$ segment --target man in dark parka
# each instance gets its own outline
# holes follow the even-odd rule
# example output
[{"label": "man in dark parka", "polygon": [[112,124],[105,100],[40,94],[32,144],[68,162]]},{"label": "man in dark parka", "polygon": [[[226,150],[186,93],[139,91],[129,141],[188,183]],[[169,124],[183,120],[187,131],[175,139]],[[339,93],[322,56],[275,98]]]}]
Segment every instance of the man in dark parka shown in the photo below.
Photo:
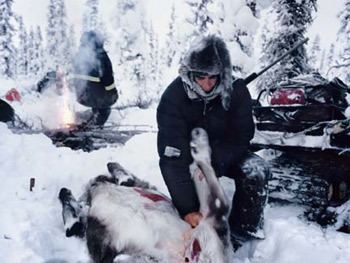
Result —
[{"label": "man in dark parka", "polygon": [[252,115],[252,107],[250,94],[243,80],[233,80],[229,51],[221,38],[214,36],[208,36],[196,41],[191,47],[182,61],[179,71],[179,75],[167,88],[163,94],[157,109],[158,135],[158,151],[160,158],[160,169],[174,204],[185,221],[195,227],[198,223],[202,216],[199,212],[199,204],[194,185],[190,177],[189,166],[192,161],[189,145],[191,130],[196,127],[202,127],[207,131],[212,151],[212,163],[218,176],[226,176],[235,179],[236,191],[232,203],[232,208],[229,220],[233,245],[237,246],[243,242],[255,238],[263,238],[263,212],[267,197],[267,185],[268,167],[262,159],[248,151],[248,146],[254,134],[254,125]]},{"label": "man in dark parka", "polygon": [[109,117],[111,111],[110,106],[114,104],[118,98],[118,94],[115,85],[111,61],[103,47],[103,41],[100,35],[93,31],[84,32],[81,38],[80,48],[73,61],[73,73],[72,78],[78,102],[83,105],[92,108],[93,115],[92,116],[89,124],[98,125],[103,125]]}]

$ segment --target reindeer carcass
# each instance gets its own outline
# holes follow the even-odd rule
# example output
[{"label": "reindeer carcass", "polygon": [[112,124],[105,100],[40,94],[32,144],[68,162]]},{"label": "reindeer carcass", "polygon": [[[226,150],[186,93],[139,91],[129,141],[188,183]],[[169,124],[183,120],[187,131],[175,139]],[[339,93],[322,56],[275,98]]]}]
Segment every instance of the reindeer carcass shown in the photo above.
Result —
[{"label": "reindeer carcass", "polygon": [[[200,202],[200,208],[203,218],[197,227],[193,229],[184,221],[180,217],[171,202],[167,197],[126,171],[118,163],[108,163],[108,170],[112,176],[98,176],[88,184],[86,191],[81,200],[87,207],[87,212],[74,198],[68,189],[63,188],[60,193],[67,236],[75,234],[86,235],[87,246],[93,262],[210,262],[225,263],[231,262],[233,254],[227,218],[230,211],[228,201],[211,166],[210,149],[206,132],[202,129],[197,128],[192,131],[191,151],[194,161],[190,168]],[[129,256],[121,258],[122,253]]]}]

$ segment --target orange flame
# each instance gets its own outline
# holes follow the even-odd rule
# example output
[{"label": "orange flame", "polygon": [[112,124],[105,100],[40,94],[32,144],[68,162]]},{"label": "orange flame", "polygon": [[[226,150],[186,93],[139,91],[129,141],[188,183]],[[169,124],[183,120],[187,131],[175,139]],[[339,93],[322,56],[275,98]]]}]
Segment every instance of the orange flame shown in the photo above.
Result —
[{"label": "orange flame", "polygon": [[64,76],[60,76],[61,78],[61,82],[58,88],[60,88],[62,91],[63,102],[62,115],[62,121],[63,125],[65,128],[69,128],[75,122],[74,113],[71,109],[70,104],[70,98],[71,100],[70,94],[68,89],[68,85],[65,77]]}]

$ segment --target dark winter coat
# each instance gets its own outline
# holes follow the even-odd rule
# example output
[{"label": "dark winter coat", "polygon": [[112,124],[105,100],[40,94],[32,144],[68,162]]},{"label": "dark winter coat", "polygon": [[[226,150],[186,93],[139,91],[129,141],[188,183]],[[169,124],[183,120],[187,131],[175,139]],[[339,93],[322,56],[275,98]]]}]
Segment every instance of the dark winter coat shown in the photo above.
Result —
[{"label": "dark winter coat", "polygon": [[104,108],[108,108],[117,101],[118,95],[114,82],[112,66],[111,62],[107,54],[103,48],[93,48],[85,46],[81,47],[73,62],[73,83],[76,93],[78,102],[86,106],[98,109]]},{"label": "dark winter coat", "polygon": [[[173,201],[181,216],[198,210],[199,206],[194,185],[190,177],[189,169],[192,159],[190,152],[190,139],[191,130],[196,127],[202,127],[207,131],[212,151],[212,162],[214,167],[219,175],[225,175],[230,165],[237,164],[244,156],[254,133],[254,125],[252,117],[252,107],[250,94],[243,80],[237,80],[232,84],[231,67],[231,62],[225,63],[223,58],[219,56],[217,65],[223,66],[225,70],[216,66],[212,72],[218,69],[222,71],[220,84],[221,92],[215,97],[209,99],[190,96],[188,84],[194,84],[189,80],[186,84],[183,75],[197,68],[193,68],[186,72],[186,68],[191,68],[197,60],[190,56],[183,61],[180,70],[181,77],[176,78],[167,88],[162,96],[157,110],[158,134],[158,151],[160,158],[160,166],[162,174]],[[221,47],[215,43],[215,54],[223,52],[226,57],[228,53],[225,45]],[[208,68],[203,67],[201,71],[208,72]]]}]

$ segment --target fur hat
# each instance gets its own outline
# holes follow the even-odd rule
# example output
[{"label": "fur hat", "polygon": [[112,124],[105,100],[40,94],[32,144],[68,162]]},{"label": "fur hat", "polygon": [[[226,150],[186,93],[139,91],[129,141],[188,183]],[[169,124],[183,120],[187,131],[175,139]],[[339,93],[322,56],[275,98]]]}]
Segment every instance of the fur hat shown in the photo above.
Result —
[{"label": "fur hat", "polygon": [[[221,97],[222,104],[225,110],[228,110],[230,104],[230,100],[232,89],[232,69],[229,52],[225,43],[222,39],[211,34],[210,36],[202,37],[198,39],[193,43],[181,62],[179,73],[184,83],[185,89],[190,99],[201,98],[205,100],[210,100],[220,95]],[[212,75],[220,75],[219,82],[215,88],[209,93],[204,92],[200,86],[195,82],[192,76],[192,72],[197,72]]]}]

